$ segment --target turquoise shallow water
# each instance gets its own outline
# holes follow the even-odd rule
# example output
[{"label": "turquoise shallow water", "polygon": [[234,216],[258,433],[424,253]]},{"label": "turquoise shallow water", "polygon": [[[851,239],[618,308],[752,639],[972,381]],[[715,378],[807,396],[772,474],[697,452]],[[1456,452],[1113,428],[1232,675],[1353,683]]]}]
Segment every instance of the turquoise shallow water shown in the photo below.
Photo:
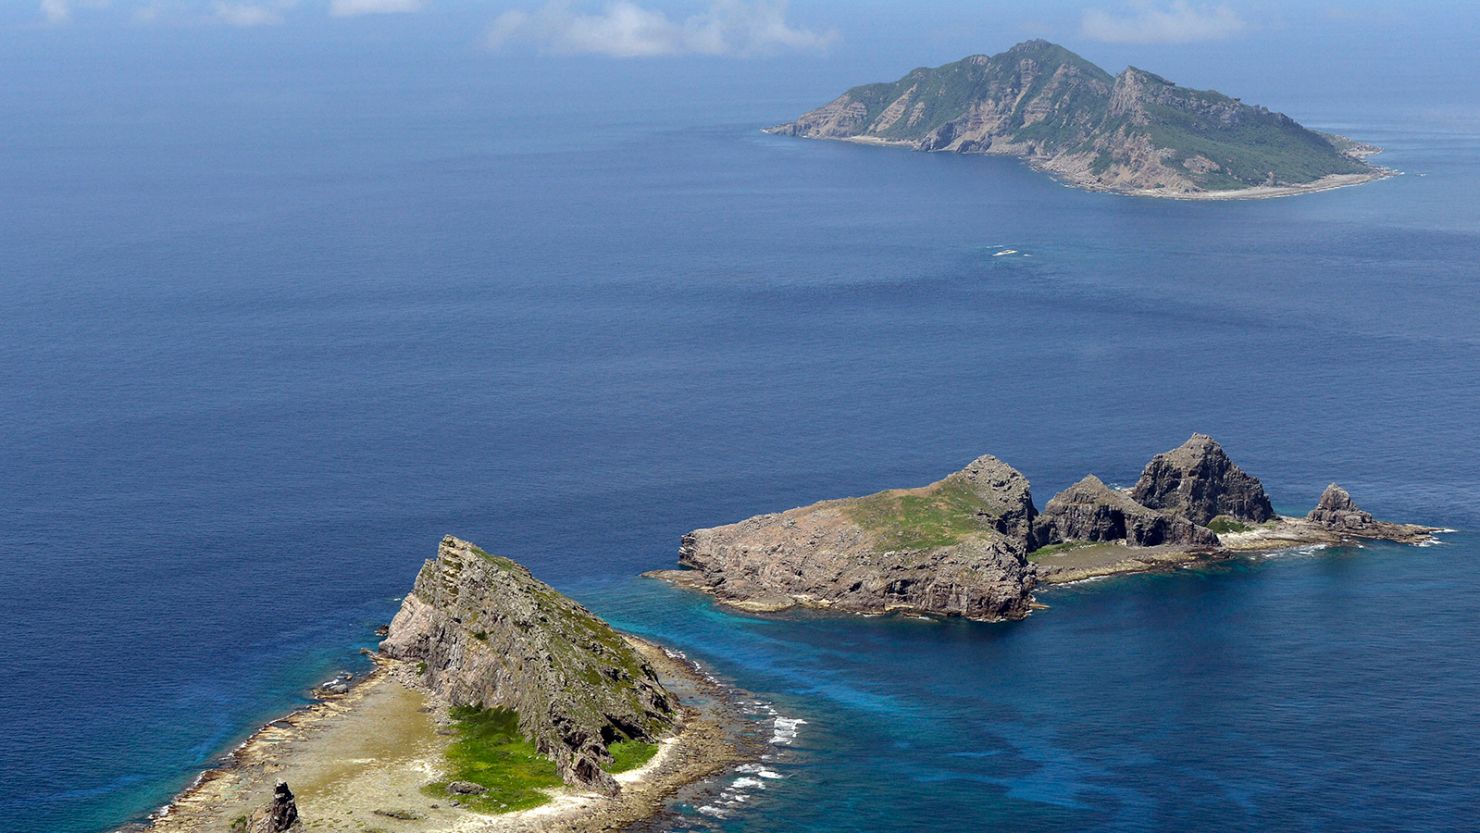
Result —
[{"label": "turquoise shallow water", "polygon": [[[1136,200],[1067,190],[1009,160],[922,155],[764,137],[754,127],[807,101],[656,111],[597,101],[547,136],[507,112],[395,88],[373,109],[314,88],[203,103],[175,90],[125,109],[84,95],[12,124],[0,174],[5,326],[0,331],[0,580],[7,589],[0,663],[0,829],[92,833],[146,814],[258,724],[301,702],[306,687],[356,658],[445,531],[515,557],[621,626],[679,648],[746,692],[774,750],[764,772],[731,773],[676,807],[664,830],[1468,830],[1476,807],[1479,580],[1480,540],[1466,530],[1436,547],[1320,551],[1052,590],[1048,609],[1019,624],[735,616],[635,574],[671,564],[683,531],[834,496],[931,481],[985,451],[1011,461],[1031,477],[1040,502],[1087,471],[1127,483],[1150,455],[1205,430],[1265,481],[1281,510],[1304,511],[1333,479],[1382,516],[1475,529],[1480,219],[1480,128],[1369,105],[1340,126],[1386,146],[1400,179],[1294,200],[1204,205]],[[8,92],[6,112],[34,112]]]}]

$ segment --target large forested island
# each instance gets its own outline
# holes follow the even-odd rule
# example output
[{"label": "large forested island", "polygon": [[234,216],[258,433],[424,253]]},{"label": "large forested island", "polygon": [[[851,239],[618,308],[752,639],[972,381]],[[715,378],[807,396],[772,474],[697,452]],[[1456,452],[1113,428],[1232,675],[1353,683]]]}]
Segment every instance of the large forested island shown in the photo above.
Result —
[{"label": "large forested island", "polygon": [[767,131],[775,134],[903,146],[917,150],[1011,155],[1078,187],[1147,196],[1209,198],[1280,196],[1358,184],[1391,174],[1364,161],[1377,148],[1306,128],[1287,116],[1213,91],[1189,89],[1132,66],[1115,76],[1063,47],[1035,39],[993,56],[977,55],[935,68],[918,68],[896,81],[853,87],[828,104]]}]

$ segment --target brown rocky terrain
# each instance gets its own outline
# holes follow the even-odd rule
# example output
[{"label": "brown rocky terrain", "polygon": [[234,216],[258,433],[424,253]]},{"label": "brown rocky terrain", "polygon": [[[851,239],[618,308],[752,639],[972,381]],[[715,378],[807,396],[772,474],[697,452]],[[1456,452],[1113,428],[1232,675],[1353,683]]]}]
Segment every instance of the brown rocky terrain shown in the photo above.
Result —
[{"label": "brown rocky terrain", "polygon": [[654,575],[708,592],[732,605],[753,610],[776,610],[794,606],[828,607],[858,613],[913,611],[955,615],[984,620],[1017,619],[1027,615],[1034,581],[1026,560],[1035,512],[1026,477],[994,457],[982,456],[955,474],[923,488],[887,491],[862,498],[829,501],[720,527],[697,530],[683,537],[679,562],[689,570],[663,571]]},{"label": "brown rocky terrain", "polygon": [[1143,547],[1178,545],[1193,547],[1217,547],[1218,539],[1212,531],[1182,516],[1150,508],[1137,502],[1129,494],[1111,489],[1092,474],[1050,499],[1036,525],[1035,539],[1040,546],[1075,541],[1093,542],[1122,541],[1128,546]]},{"label": "brown rocky terrain", "polygon": [[1419,544],[1438,530],[1377,521],[1354,505],[1344,491],[1332,485],[1308,519],[1277,517],[1260,481],[1240,468],[1211,437],[1195,433],[1185,444],[1152,458],[1131,490],[1115,490],[1091,474],[1051,499],[1041,514],[1034,508],[1029,482],[1020,472],[989,454],[930,486],[825,502],[690,533],[683,538],[678,559],[684,569],[656,571],[648,575],[711,594],[724,603],[756,612],[803,606],[867,614],[907,611],[995,621],[1025,617],[1033,607],[1033,587],[1107,575],[1151,570],[1253,550],[1268,550],[1369,538]]}]

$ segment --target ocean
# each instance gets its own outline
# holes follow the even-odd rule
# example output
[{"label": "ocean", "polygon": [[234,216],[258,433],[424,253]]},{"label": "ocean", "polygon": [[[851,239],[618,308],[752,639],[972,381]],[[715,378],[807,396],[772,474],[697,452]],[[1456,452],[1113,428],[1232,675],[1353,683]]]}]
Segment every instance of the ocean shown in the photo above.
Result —
[{"label": "ocean", "polygon": [[[1480,757],[1480,534],[1475,416],[1480,410],[1480,122],[1392,102],[1327,101],[1296,116],[1387,147],[1378,161],[1406,172],[1385,182],[1291,199],[1212,203],[1155,201],[1070,190],[1010,159],[935,155],[764,136],[757,128],[816,103],[814,94],[669,107],[651,99],[590,96],[570,106],[396,87],[376,100],[312,79],[297,87],[215,85],[209,99],[184,82],[128,98],[107,87],[39,103],[24,84],[0,94],[7,152],[0,155],[0,587],[0,774],[0,829],[12,833],[97,833],[143,818],[261,723],[305,702],[308,687],[341,669],[354,669],[445,532],[517,559],[621,628],[664,641],[744,692],[773,750],[758,769],[727,774],[679,800],[661,829],[735,831],[1457,831],[1474,829]],[[1210,433],[1270,490],[1278,510],[1303,514],[1332,480],[1381,517],[1455,528],[1438,546],[1309,550],[1049,590],[1029,621],[1005,624],[730,613],[637,574],[672,565],[683,532],[820,500],[933,481],[988,452],[1029,476],[1039,505],[1088,471],[1119,484],[1195,431]]]}]

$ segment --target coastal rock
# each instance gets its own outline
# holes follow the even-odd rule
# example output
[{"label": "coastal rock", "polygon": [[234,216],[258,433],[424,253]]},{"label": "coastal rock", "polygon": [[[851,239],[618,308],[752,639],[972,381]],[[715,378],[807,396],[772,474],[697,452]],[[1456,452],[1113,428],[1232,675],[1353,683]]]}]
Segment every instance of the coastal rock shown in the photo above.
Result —
[{"label": "coastal rock", "polygon": [[1333,483],[1326,487],[1316,506],[1306,517],[1306,521],[1338,535],[1405,542],[1421,541],[1431,537],[1437,530],[1427,527],[1381,521],[1355,504],[1347,490]]},{"label": "coastal rock", "polygon": [[1226,454],[1216,441],[1204,434],[1195,434],[1185,443],[1176,449],[1157,455],[1146,466],[1130,494],[1131,499],[1144,506],[1184,517],[1196,524],[1205,525],[1218,515],[1226,515],[1244,521],[1261,523],[1275,517],[1271,503],[1259,480],[1240,469]]},{"label": "coastal rock", "polygon": [[455,780],[448,783],[445,789],[448,794],[455,795],[481,795],[487,793],[487,788],[481,785],[467,781]]},{"label": "coastal rock", "polygon": [[295,798],[286,782],[280,781],[275,786],[273,799],[265,806],[252,814],[247,820],[246,833],[286,833],[300,829],[298,811]]},{"label": "coastal rock", "polygon": [[675,729],[677,702],[663,687],[650,665],[623,637],[580,605],[536,579],[516,562],[488,553],[466,541],[449,536],[442,541],[436,558],[425,562],[380,648],[390,657],[420,661],[425,683],[453,705],[511,709],[519,714],[519,728],[543,754],[553,759],[567,783],[610,793],[617,792],[617,784],[601,767],[612,760],[608,745],[622,738],[654,742]]},{"label": "coastal rock", "polygon": [[1347,490],[1333,483],[1328,485],[1322,494],[1316,507],[1307,516],[1307,520],[1335,529],[1361,528],[1369,526],[1375,522],[1373,516],[1356,505]]},{"label": "coastal rock", "polygon": [[986,620],[1021,619],[1029,613],[1034,576],[1025,559],[1036,515],[1027,478],[989,454],[942,480],[923,488],[887,491],[865,497],[828,501],[719,527],[696,530],[683,537],[678,559],[687,571],[661,571],[652,575],[710,593],[730,604],[754,610],[772,610],[798,605],[870,613],[905,610]]},{"label": "coastal rock", "polygon": [[1196,547],[1217,547],[1219,538],[1210,530],[1183,518],[1143,506],[1123,492],[1110,489],[1096,476],[1088,475],[1050,500],[1038,518],[1036,538],[1040,546],[1074,540],[1093,542],[1124,540],[1130,546],[1149,547],[1172,544]]}]

